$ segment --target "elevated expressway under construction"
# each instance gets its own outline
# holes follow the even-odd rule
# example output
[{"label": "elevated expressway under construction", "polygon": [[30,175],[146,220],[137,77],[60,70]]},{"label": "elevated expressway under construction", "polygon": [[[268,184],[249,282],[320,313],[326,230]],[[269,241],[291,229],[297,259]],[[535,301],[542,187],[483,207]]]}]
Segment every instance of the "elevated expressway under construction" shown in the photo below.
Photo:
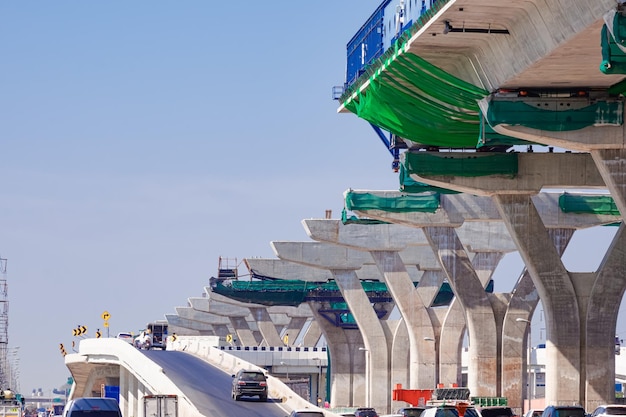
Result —
[{"label": "elevated expressway under construction", "polygon": [[[314,285],[298,303],[306,302],[329,347],[331,367],[330,404],[373,406],[383,414],[395,407],[391,393],[396,382],[412,389],[431,389],[434,381],[446,384],[460,383],[460,344],[467,331],[470,341],[467,383],[473,396],[505,396],[516,410],[524,405],[529,327],[536,304],[542,302],[546,323],[545,404],[582,404],[587,410],[614,400],[615,362],[614,344],[617,318],[626,283],[626,235],[622,218],[626,210],[626,141],[624,129],[625,49],[626,20],[621,3],[614,0],[529,0],[504,3],[498,0],[435,0],[419,18],[412,20],[385,52],[362,66],[357,79],[343,87],[338,112],[354,114],[389,136],[388,151],[394,156],[393,167],[399,171],[399,191],[347,190],[345,197],[346,213],[341,221],[328,219],[302,222],[312,242],[271,242],[278,259],[265,261],[265,270],[251,258],[249,268],[265,278],[318,282],[333,281],[332,292]],[[568,272],[560,258],[576,229],[614,224],[614,238],[597,272]],[[518,251],[526,268],[511,294],[486,292],[491,275],[504,253]],[[239,329],[247,329],[249,343],[263,344],[262,327],[270,335],[268,311],[257,307],[257,329],[239,320]],[[446,283],[454,295],[445,306],[432,304]],[[262,306],[272,291],[257,288],[258,297],[246,301]],[[394,307],[400,312],[401,324],[392,326],[385,321]],[[376,281],[385,284],[385,292],[374,290]],[[280,285],[265,282],[279,293]]]}]

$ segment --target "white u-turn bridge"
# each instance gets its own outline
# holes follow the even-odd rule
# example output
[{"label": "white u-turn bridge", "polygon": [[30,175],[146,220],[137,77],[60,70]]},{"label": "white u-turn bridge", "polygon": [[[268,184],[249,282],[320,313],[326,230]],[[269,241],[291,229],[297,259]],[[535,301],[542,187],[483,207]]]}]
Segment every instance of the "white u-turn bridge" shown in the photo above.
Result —
[{"label": "white u-turn bridge", "polygon": [[[269,398],[267,404],[252,399],[248,401],[235,401],[231,399],[231,374],[242,368],[261,369],[254,365],[215,347],[217,338],[213,336],[201,337],[182,337],[169,343],[166,351],[156,350],[146,351],[138,350],[128,343],[115,338],[95,339],[85,339],[80,342],[78,352],[66,355],[65,363],[75,380],[69,397],[100,396],[103,386],[120,386],[119,402],[123,415],[127,417],[144,417],[143,406],[143,395],[176,395],[178,399],[178,417],[216,416],[237,414],[242,416],[262,414],[269,417],[283,417],[296,408],[318,409],[314,405],[298,396],[278,379],[268,374]],[[322,410],[330,417],[332,413]]]}]

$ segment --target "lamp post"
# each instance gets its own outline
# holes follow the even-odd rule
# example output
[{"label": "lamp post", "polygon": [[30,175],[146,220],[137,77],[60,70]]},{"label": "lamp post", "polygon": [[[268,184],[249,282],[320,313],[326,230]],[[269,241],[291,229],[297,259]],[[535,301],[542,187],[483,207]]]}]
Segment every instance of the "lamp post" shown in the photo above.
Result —
[{"label": "lamp post", "polygon": [[289,369],[287,364],[283,361],[281,361],[280,364],[286,367],[286,379],[289,380]]},{"label": "lamp post", "polygon": [[368,349],[364,347],[359,347],[358,350],[361,351],[365,352],[366,364],[365,370],[366,394],[366,406],[370,407],[371,398],[370,393],[371,395],[370,373],[371,375],[370,364],[370,359],[369,355],[370,353]]},{"label": "lamp post", "polygon": [[320,393],[321,385],[321,377],[322,371],[321,373],[322,363],[322,358],[317,357],[312,359],[318,362],[318,368],[317,389],[317,400],[316,402],[318,407],[321,406],[321,401],[322,401]]},{"label": "lamp post", "polygon": [[423,339],[424,341],[433,342],[433,347],[435,351],[435,360],[433,366],[433,389],[437,389],[437,359],[436,361],[437,356],[436,341],[434,338],[430,337],[424,337]]},{"label": "lamp post", "polygon": [[[528,327],[528,331],[527,348],[528,350],[526,367],[527,373],[527,381],[526,398],[528,402],[528,409],[531,409],[531,368],[530,364],[532,355],[532,349],[531,326],[531,321],[523,318],[516,318],[516,322],[522,322],[527,323]],[[525,401],[522,408],[523,413],[525,410]]]}]

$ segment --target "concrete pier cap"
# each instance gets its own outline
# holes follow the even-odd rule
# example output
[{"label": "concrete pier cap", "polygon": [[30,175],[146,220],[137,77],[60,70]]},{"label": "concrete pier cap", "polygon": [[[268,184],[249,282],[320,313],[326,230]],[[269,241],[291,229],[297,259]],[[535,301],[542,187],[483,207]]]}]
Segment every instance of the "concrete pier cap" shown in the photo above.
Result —
[{"label": "concrete pier cap", "polygon": [[[256,272],[273,278],[289,280],[300,280],[308,282],[325,282],[335,279],[330,270],[279,259],[265,259],[261,264],[251,263],[257,266]],[[374,263],[370,264],[363,264],[362,268],[358,269],[356,272],[360,279],[365,280],[381,280],[382,276]],[[413,266],[409,272],[414,279],[418,280],[421,275],[421,271],[419,271]],[[281,270],[281,265],[290,264],[288,268]],[[315,271],[325,271],[324,275],[315,274]],[[267,267],[267,269],[262,268]]]},{"label": "concrete pier cap", "polygon": [[[469,241],[462,237],[464,223],[473,222],[503,222],[496,204],[492,197],[467,194],[447,194],[440,196],[440,207],[436,213],[410,212],[397,213],[376,209],[360,210],[356,209],[352,211],[359,216],[365,217],[412,227],[422,227],[441,226],[458,227],[459,238],[465,242]],[[551,190],[533,194],[531,198],[546,228],[564,229],[562,228],[581,229],[603,224],[609,224],[616,221],[616,215],[564,212],[559,206],[559,199],[564,190]],[[361,190],[347,190],[346,193],[365,193],[387,198],[398,198],[405,194],[398,191]],[[578,192],[584,195],[608,195],[605,190],[590,190],[586,192]],[[440,212],[451,212],[450,216],[443,216]],[[450,217],[455,217],[454,221],[449,221]]]},{"label": "concrete pier cap", "polygon": [[394,251],[401,251],[410,246],[428,246],[429,244],[421,229],[410,228],[395,224],[358,225],[358,224],[346,226],[339,220],[313,219],[303,219],[302,224],[308,236],[316,241],[330,242],[360,250],[378,250],[382,249]]},{"label": "concrete pier cap", "polygon": [[[421,270],[441,270],[441,267],[419,224],[413,225],[388,224],[362,225],[356,224],[344,225],[340,220],[310,219],[304,219],[302,223],[309,237],[316,241],[336,244],[357,250],[374,251],[380,250],[391,251],[399,251],[401,258],[406,265],[415,264]],[[490,222],[466,222],[457,227],[457,234],[469,251],[476,252],[514,252],[516,248],[503,222],[499,220]],[[395,233],[403,234],[407,237],[393,241]],[[411,235],[416,237],[413,241],[409,240]],[[443,226],[450,225],[446,222]]]},{"label": "concrete pier cap", "polygon": [[169,324],[181,328],[199,331],[200,332],[213,334],[214,328],[211,324],[203,322],[196,321],[181,317],[177,314],[166,314],[165,317]]},{"label": "concrete pier cap", "polygon": [[281,259],[314,267],[323,268],[331,270],[358,270],[365,264],[375,264],[369,253],[329,244],[316,242],[298,242],[272,241],[271,245],[277,257]]},{"label": "concrete pier cap", "polygon": [[191,307],[175,307],[176,313],[180,318],[206,323],[213,325],[230,325],[230,321],[228,317],[218,315],[210,313],[200,311],[196,310]]},{"label": "concrete pier cap", "polygon": [[205,292],[209,295],[211,299],[216,301],[218,300],[223,303],[238,307],[249,309],[262,309],[266,310],[273,323],[280,326],[288,325],[289,321],[289,318],[285,311],[286,307],[278,307],[272,306],[270,307],[263,305],[252,303],[247,303],[232,299],[216,293],[212,292],[210,287],[205,287]]},{"label": "concrete pier cap", "polygon": [[[498,175],[494,175],[478,177],[468,177],[444,175],[438,175],[420,176],[416,174],[409,174],[413,180],[427,184],[453,190],[470,195],[491,196],[498,194],[536,194],[545,189],[606,189],[606,184],[590,154],[584,153],[518,153],[518,171],[514,178]],[[400,158],[403,162],[407,154],[401,154]]]},{"label": "concrete pier cap", "polygon": [[199,311],[205,312],[227,317],[246,317],[250,315],[250,311],[249,308],[234,305],[222,302],[220,302],[204,297],[190,297],[188,300],[192,308]]},{"label": "concrete pier cap", "polygon": [[297,279],[305,281],[318,282],[324,282],[333,279],[332,273],[328,270],[316,268],[303,268],[302,265],[278,259],[262,258],[245,258],[243,261],[247,268],[250,274],[257,274],[274,278],[291,279],[289,280]]}]

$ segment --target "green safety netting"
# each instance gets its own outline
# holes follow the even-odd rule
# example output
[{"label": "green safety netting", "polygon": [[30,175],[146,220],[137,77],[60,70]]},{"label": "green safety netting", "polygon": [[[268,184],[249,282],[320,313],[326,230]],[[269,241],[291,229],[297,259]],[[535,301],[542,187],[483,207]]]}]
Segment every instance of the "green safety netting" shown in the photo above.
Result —
[{"label": "green safety netting", "polygon": [[414,174],[421,176],[431,176],[438,175],[471,177],[493,175],[504,175],[512,178],[516,176],[518,169],[518,154],[513,152],[509,153],[482,153],[478,152],[458,153],[438,152],[440,153],[422,152],[404,152],[402,164],[409,175]]},{"label": "green safety netting", "polygon": [[559,196],[559,206],[562,211],[568,213],[589,213],[603,215],[615,215],[619,217],[620,213],[612,197],[608,195],[584,195],[578,194],[564,193]]},{"label": "green safety netting", "polygon": [[[496,133],[491,129],[480,129],[481,121],[477,101],[487,96],[488,92],[482,88],[462,80],[429,63],[415,54],[408,52],[407,42],[451,0],[439,0],[412,24],[381,57],[364,69],[364,74],[353,84],[349,86],[340,98],[345,108],[373,124],[399,136],[422,144],[449,147],[480,147],[488,144],[493,146],[526,144],[528,142]],[[369,80],[370,86],[362,92],[361,86]]]},{"label": "green safety netting", "polygon": [[478,101],[488,95],[487,91],[457,78],[434,66],[414,54],[406,52],[396,55],[393,59],[389,59],[384,68],[371,77],[369,87],[344,103],[346,108],[372,124],[399,136],[421,144],[456,148],[477,146],[480,130]]},{"label": "green safety netting", "polygon": [[623,100],[608,100],[596,101],[587,98],[583,105],[578,99],[579,108],[571,108],[564,110],[556,109],[559,103],[555,101],[553,106],[545,107],[538,107],[537,102],[518,100],[488,100],[488,109],[485,117],[492,127],[500,124],[519,125],[541,130],[554,131],[570,131],[592,126],[611,125],[621,125],[623,121]]},{"label": "green safety netting", "polygon": [[385,224],[389,223],[379,220],[363,218],[360,218],[354,215],[348,215],[347,210],[344,208],[342,211],[342,224],[346,225],[349,224]]},{"label": "green safety netting", "polygon": [[[310,282],[298,280],[288,280],[276,279],[256,281],[220,280],[212,278],[211,283],[211,290],[216,293],[238,301],[269,306],[298,306],[309,298],[313,298],[317,300],[323,300],[325,295],[335,294],[340,291],[334,279],[327,282]],[[449,305],[454,296],[453,290],[448,282],[443,282],[431,306],[435,307]],[[386,284],[378,281],[360,281],[364,291],[370,295],[390,297]],[[332,301],[331,305],[333,309],[338,310],[347,309],[345,302]],[[494,286],[493,280],[490,280],[485,290],[487,292],[493,292]],[[417,286],[418,282],[413,284]]]},{"label": "green safety netting", "polygon": [[[339,291],[338,287],[335,281],[319,282],[311,282],[299,280],[286,280],[273,278],[257,281],[227,280],[211,279],[211,286],[212,291],[230,298],[245,302],[252,302],[269,306],[275,305],[290,306],[297,306],[304,302],[308,294],[311,292],[334,293]],[[384,283],[375,281],[362,281],[362,287],[367,293],[374,294],[382,294],[387,292],[387,288]]]},{"label": "green safety netting", "polygon": [[405,164],[400,164],[399,174],[399,178],[400,184],[399,190],[403,192],[410,193],[424,193],[422,192],[432,191],[444,194],[448,194],[459,193],[456,191],[450,190],[443,188],[434,186],[420,182],[416,181],[410,177],[410,174],[404,165]]},{"label": "green safety netting", "polygon": [[477,148],[482,148],[480,147],[496,144],[502,146],[531,145],[536,143],[523,140],[498,133],[491,127],[481,111],[480,120],[480,131],[478,144]]},{"label": "green safety netting", "polygon": [[[485,125],[476,102],[488,96],[488,91],[453,76],[408,51],[407,42],[449,1],[439,1],[421,17],[377,60],[366,68],[364,74],[353,85],[349,86],[340,98],[345,108],[376,126],[414,142],[427,145],[458,148],[479,148],[486,145],[497,146],[528,145],[528,141],[496,133],[491,127],[503,123],[553,131],[567,131],[595,125],[621,125],[623,121],[623,107],[621,102],[605,102],[591,103],[583,108],[564,111],[556,108],[544,109],[514,101],[490,103],[489,114],[485,115],[489,123]],[[605,17],[601,43],[603,60],[600,69],[607,74],[615,73],[626,74],[626,17],[620,12],[613,11]],[[626,81],[615,84],[609,90],[609,94],[621,94],[626,92]],[[367,88],[362,88],[366,81],[370,83]]]},{"label": "green safety netting", "polygon": [[435,213],[439,206],[439,193],[407,194],[403,194],[397,197],[385,197],[365,192],[359,192],[347,191],[345,197],[345,208],[350,211],[361,210],[378,210],[397,213],[406,212],[420,212]]},{"label": "green safety netting", "polygon": [[626,74],[626,17],[619,12],[612,10],[605,17],[605,23],[602,28],[601,35],[601,39],[602,61],[600,65],[600,70],[606,74]]}]

